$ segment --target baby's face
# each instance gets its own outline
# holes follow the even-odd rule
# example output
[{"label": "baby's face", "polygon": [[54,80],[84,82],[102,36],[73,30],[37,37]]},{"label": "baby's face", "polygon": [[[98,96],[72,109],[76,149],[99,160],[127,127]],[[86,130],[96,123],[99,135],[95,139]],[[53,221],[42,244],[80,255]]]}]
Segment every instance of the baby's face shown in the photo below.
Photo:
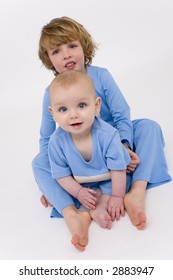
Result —
[{"label": "baby's face", "polygon": [[58,85],[53,87],[51,93],[51,102],[52,106],[49,108],[52,113],[54,120],[58,123],[60,127],[69,132],[73,134],[83,135],[88,132],[89,132],[92,126],[95,116],[99,113],[100,105],[100,99],[95,97],[95,92],[91,87],[85,80],[81,80],[72,85],[63,87]]}]

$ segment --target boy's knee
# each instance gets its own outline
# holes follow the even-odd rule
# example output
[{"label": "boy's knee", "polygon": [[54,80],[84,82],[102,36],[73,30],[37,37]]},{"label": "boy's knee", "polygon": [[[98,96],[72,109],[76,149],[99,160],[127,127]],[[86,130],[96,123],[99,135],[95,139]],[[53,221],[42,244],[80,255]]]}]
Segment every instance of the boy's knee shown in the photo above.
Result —
[{"label": "boy's knee", "polygon": [[44,166],[48,166],[50,165],[49,162],[48,155],[43,153],[40,153],[36,155],[32,161],[32,166],[33,170],[35,168],[39,168]]},{"label": "boy's knee", "polygon": [[140,119],[142,120],[138,120],[134,125],[134,131],[137,132],[150,134],[151,133],[159,133],[161,132],[161,128],[159,124],[155,121],[148,119]]},{"label": "boy's knee", "polygon": [[38,165],[38,156],[39,155],[35,156],[31,163],[33,171]]},{"label": "boy's knee", "polygon": [[34,173],[36,173],[41,170],[45,171],[50,173],[50,164],[48,156],[48,154],[43,153],[39,153],[39,155],[38,153],[32,161],[32,168]]}]

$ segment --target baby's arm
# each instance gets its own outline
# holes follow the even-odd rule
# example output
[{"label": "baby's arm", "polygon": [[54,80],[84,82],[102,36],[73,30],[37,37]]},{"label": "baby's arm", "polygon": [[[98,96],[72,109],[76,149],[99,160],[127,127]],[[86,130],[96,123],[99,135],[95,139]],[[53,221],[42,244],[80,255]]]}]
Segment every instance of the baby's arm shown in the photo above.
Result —
[{"label": "baby's arm", "polygon": [[112,218],[113,222],[116,218],[116,220],[119,220],[121,215],[124,216],[124,199],[126,188],[126,170],[111,170],[112,189],[112,195],[109,200],[108,203],[108,212]]},{"label": "baby's arm", "polygon": [[95,209],[96,202],[97,200],[95,196],[94,196],[96,193],[97,192],[93,190],[88,188],[82,187],[77,181],[76,182],[72,176],[69,176],[65,177],[57,179],[58,183],[70,194],[74,197],[78,199],[82,205],[89,209]]}]

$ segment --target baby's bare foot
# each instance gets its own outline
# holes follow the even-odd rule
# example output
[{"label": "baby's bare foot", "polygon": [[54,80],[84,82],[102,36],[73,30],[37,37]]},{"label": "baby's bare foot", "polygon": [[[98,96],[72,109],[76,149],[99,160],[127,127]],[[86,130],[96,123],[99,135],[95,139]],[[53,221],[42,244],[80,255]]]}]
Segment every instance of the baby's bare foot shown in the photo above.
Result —
[{"label": "baby's bare foot", "polygon": [[95,210],[91,210],[90,213],[92,218],[97,224],[103,228],[111,229],[112,225],[112,221],[111,217],[108,213],[104,207],[100,206],[98,206]]}]

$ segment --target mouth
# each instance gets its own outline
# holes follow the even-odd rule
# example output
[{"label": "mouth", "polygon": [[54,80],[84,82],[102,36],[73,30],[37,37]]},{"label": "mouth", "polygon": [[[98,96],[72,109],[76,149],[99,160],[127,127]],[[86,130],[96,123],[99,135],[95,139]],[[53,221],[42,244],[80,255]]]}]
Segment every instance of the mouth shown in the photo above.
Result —
[{"label": "mouth", "polygon": [[76,64],[76,63],[72,61],[70,62],[69,62],[65,64],[65,68],[69,70],[74,69],[74,68]]},{"label": "mouth", "polygon": [[77,128],[81,127],[82,123],[83,122],[80,122],[76,123],[70,124],[71,127]]}]

